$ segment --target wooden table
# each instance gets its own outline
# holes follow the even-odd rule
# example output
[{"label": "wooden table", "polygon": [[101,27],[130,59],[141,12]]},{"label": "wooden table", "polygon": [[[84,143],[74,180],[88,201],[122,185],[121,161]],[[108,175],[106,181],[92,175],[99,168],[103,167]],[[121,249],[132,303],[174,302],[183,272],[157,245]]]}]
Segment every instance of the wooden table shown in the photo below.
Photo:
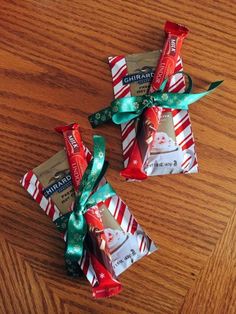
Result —
[{"label": "wooden table", "polygon": [[[0,313],[16,313],[139,313],[218,313],[236,313],[236,268],[235,160],[236,156],[235,107],[235,35],[235,5],[230,1],[129,1],[57,0],[51,1],[21,0],[0,0],[0,63],[1,147],[0,166],[1,170],[0,279]],[[56,126],[74,121],[79,121],[85,143],[91,148],[93,131],[87,120],[87,116],[110,102],[113,96],[107,57],[115,54],[140,52],[160,48],[164,39],[163,26],[166,19],[185,24],[192,31],[183,46],[182,53],[186,71],[194,77],[195,87],[203,89],[212,81],[224,79],[225,83],[217,91],[191,107],[191,116],[201,173],[194,175],[176,175],[150,178],[144,183],[125,183],[118,173],[122,166],[120,129],[109,124],[95,131],[107,137],[107,155],[111,165],[107,176],[110,182],[130,207],[140,223],[160,247],[159,251],[141,260],[119,277],[125,288],[119,296],[104,300],[92,300],[90,286],[87,282],[69,278],[65,273],[63,257],[64,244],[54,226],[18,183],[22,175],[50,157],[64,146],[62,138],[52,130]]]}]

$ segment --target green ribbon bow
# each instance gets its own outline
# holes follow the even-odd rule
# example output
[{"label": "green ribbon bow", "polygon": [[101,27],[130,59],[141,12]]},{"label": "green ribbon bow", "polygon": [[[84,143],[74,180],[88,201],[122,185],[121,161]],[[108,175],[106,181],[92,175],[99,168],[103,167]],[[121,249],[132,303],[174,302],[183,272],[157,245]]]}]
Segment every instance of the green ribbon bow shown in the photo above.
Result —
[{"label": "green ribbon bow", "polygon": [[163,92],[169,78],[164,81],[158,91],[148,95],[133,97],[135,96],[121,98],[116,100],[112,101],[110,106],[89,116],[89,120],[93,128],[111,120],[116,124],[120,124],[125,123],[141,115],[144,109],[156,106],[166,108],[188,110],[188,106],[203,97],[207,95],[216,89],[223,81],[218,81],[211,83],[207,91],[199,93],[190,93],[192,88],[192,81],[191,77],[187,74],[183,72],[177,72],[183,74],[188,77],[189,85],[185,93],[173,93]]},{"label": "green ribbon bow", "polygon": [[109,182],[98,188],[97,188],[108,167],[108,164],[105,160],[105,139],[101,136],[96,135],[93,137],[94,145],[94,157],[90,162],[82,178],[78,191],[76,191],[76,197],[73,211],[69,212],[55,220],[55,224],[60,232],[66,233],[66,240],[65,259],[69,274],[70,273],[75,274],[78,267],[78,263],[83,256],[84,246],[84,242],[87,231],[87,224],[84,215],[88,209],[100,202],[109,198],[116,194]]}]

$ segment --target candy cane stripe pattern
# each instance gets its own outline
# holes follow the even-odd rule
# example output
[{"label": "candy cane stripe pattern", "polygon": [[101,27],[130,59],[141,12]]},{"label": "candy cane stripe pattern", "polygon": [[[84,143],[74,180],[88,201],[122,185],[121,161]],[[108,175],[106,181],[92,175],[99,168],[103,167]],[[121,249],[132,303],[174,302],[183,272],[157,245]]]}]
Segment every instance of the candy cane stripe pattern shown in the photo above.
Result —
[{"label": "candy cane stripe pattern", "polygon": [[[182,165],[183,173],[193,173],[198,172],[198,165],[196,157],[195,146],[191,125],[191,123],[188,111],[182,110],[172,110],[175,131],[177,144],[181,147],[184,153],[184,159]],[[118,56],[116,57],[109,57],[108,60],[110,66],[112,77],[112,84],[115,98],[131,96],[130,84],[124,86],[122,79],[128,74],[128,70],[126,62],[125,56]],[[134,120],[133,120],[121,125],[122,149],[123,153],[124,167],[127,166],[134,142],[136,134]],[[177,74],[172,77],[168,91],[174,93],[178,92],[182,94],[185,90],[185,77],[181,74]],[[175,73],[183,70],[182,59],[179,57],[175,69]]]},{"label": "candy cane stripe pattern", "polygon": [[[119,56],[115,57],[109,57],[108,60],[110,66],[112,77],[112,84],[114,92],[114,97],[115,99],[123,97],[131,96],[130,85],[124,85],[122,80],[128,73],[125,56]],[[124,161],[124,165],[127,166],[128,162],[128,160],[132,147],[136,133],[135,130],[135,124],[133,120],[129,122],[121,125],[122,143]],[[123,94],[121,97],[121,93],[123,89]],[[121,68],[122,66],[122,72],[121,70],[120,72]],[[128,133],[127,131],[128,128]]]},{"label": "candy cane stripe pattern", "polygon": [[60,216],[60,212],[56,205],[53,202],[51,198],[45,198],[42,192],[43,191],[43,187],[42,185],[37,178],[33,171],[28,171],[24,176],[20,182],[22,185],[27,191],[36,201],[47,215],[54,221],[55,220]]}]

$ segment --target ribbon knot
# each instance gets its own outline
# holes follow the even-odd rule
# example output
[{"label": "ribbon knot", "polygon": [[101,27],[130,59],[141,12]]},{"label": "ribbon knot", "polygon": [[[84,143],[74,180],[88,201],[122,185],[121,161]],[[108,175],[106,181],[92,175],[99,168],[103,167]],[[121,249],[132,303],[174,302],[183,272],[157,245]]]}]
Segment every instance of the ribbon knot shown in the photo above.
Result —
[{"label": "ribbon knot", "polygon": [[[154,99],[153,95],[144,95],[149,97],[144,97],[144,99],[142,101],[142,105],[138,107],[142,107],[138,110],[142,112],[145,108],[151,107],[155,106],[155,97]],[[138,113],[138,112],[139,111],[135,112]]]},{"label": "ribbon knot", "polygon": [[183,72],[179,72],[174,74],[182,73],[183,75],[187,76],[188,80],[188,87],[184,93],[175,93],[163,92],[170,77],[164,81],[158,91],[148,95],[134,97],[134,96],[116,99],[112,101],[110,106],[100,111],[89,116],[89,120],[92,126],[95,127],[111,120],[116,124],[120,124],[128,122],[133,119],[141,115],[145,108],[157,106],[160,107],[174,109],[188,110],[189,105],[195,102],[201,98],[207,95],[211,92],[215,90],[223,81],[218,81],[211,83],[207,91],[199,93],[191,93],[192,85],[192,81],[191,77],[187,74]]},{"label": "ribbon knot", "polygon": [[66,234],[66,242],[65,257],[66,263],[69,269],[74,270],[75,267],[72,267],[76,262],[77,266],[83,255],[85,238],[87,233],[87,224],[84,215],[88,209],[105,200],[115,195],[115,192],[109,183],[106,183],[99,187],[102,178],[107,170],[108,164],[105,160],[105,141],[103,137],[95,135],[93,138],[94,142],[94,156],[90,162],[82,178],[80,185],[79,190],[75,191],[76,195],[73,211],[70,212],[58,218],[55,223],[59,231]]}]

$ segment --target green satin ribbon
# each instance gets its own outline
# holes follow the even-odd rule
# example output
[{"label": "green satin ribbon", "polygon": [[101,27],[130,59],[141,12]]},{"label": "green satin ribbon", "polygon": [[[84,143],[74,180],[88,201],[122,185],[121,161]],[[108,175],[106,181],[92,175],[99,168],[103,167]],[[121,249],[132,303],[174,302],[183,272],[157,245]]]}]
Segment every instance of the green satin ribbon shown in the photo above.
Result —
[{"label": "green satin ribbon", "polygon": [[100,202],[109,198],[116,194],[109,182],[98,188],[97,188],[107,169],[108,164],[105,160],[105,141],[103,137],[95,135],[93,138],[94,142],[94,157],[90,162],[82,178],[79,189],[76,193],[76,197],[73,211],[70,212],[58,218],[55,223],[60,232],[66,233],[66,241],[65,258],[66,264],[70,273],[75,272],[76,264],[78,268],[78,262],[82,258],[84,249],[84,242],[87,231],[87,224],[84,215],[88,209]]},{"label": "green satin ribbon", "polygon": [[148,95],[133,97],[126,97],[118,99],[112,101],[110,106],[89,116],[89,120],[93,128],[111,120],[116,124],[120,124],[125,123],[141,115],[144,109],[156,106],[165,108],[176,109],[188,110],[189,105],[195,102],[215,90],[223,81],[218,81],[211,83],[207,91],[199,93],[190,93],[192,86],[192,81],[191,77],[187,74],[183,72],[177,72],[183,74],[187,76],[189,81],[189,85],[185,93],[173,93],[163,92],[169,78],[165,80],[158,91]]}]

